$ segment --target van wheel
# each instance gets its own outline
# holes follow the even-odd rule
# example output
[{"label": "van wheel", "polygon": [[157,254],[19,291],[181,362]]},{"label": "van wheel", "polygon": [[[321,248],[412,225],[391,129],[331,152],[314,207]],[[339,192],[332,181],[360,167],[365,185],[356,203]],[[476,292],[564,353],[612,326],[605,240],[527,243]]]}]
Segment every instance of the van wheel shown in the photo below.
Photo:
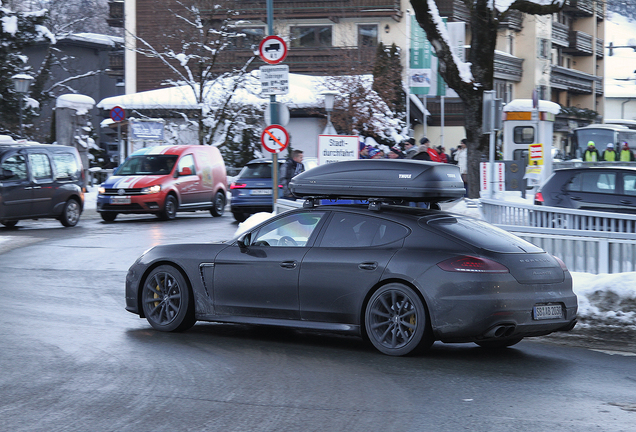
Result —
[{"label": "van wheel", "polygon": [[72,198],[66,202],[61,217],[59,219],[63,226],[67,227],[71,227],[76,226],[80,218],[81,212],[81,208],[79,203],[76,199]]},{"label": "van wheel", "polygon": [[0,221],[1,224],[8,228],[12,228],[16,226],[18,222],[19,221]]},{"label": "van wheel", "polygon": [[116,218],[118,214],[109,212],[110,213],[100,213],[101,218],[105,221],[108,222],[113,222]]},{"label": "van wheel", "polygon": [[164,220],[175,220],[178,206],[176,198],[172,195],[167,195],[163,211],[158,214],[159,219]]},{"label": "van wheel", "polygon": [[226,203],[225,195],[221,190],[215,194],[213,201],[213,206],[210,210],[211,215],[215,217],[219,217],[223,215]]}]

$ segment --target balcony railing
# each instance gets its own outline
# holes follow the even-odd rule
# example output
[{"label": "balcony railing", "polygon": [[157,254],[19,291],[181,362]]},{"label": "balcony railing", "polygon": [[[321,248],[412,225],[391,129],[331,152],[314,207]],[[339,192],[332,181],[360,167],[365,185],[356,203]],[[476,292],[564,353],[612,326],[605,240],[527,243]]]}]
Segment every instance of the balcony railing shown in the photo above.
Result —
[{"label": "balcony railing", "polygon": [[110,0],[108,4],[109,8],[109,15],[107,19],[108,25],[112,27],[123,28],[124,24],[124,1],[122,0],[118,1],[114,0]]},{"label": "balcony railing", "polygon": [[563,52],[569,53],[573,55],[593,55],[592,36],[586,33],[579,31],[569,31],[569,46],[563,49]]},{"label": "balcony railing", "polygon": [[560,23],[556,21],[552,21],[552,43],[559,46],[564,47],[569,47],[569,29],[567,25]]},{"label": "balcony railing", "polygon": [[597,38],[596,41],[596,54],[597,58],[603,58],[604,56],[604,40],[602,39]]},{"label": "balcony railing", "polygon": [[109,52],[109,70],[108,75],[115,77],[123,77],[124,73],[124,50],[117,50]]},{"label": "balcony railing", "polygon": [[592,94],[593,88],[595,89],[596,94],[603,94],[602,81],[602,77],[596,76],[579,71],[559,66],[552,65],[550,81],[552,88],[578,94]]},{"label": "balcony railing", "polygon": [[494,64],[494,78],[510,81],[519,82],[521,81],[523,71],[522,67],[523,59],[497,51],[495,51]]},{"label": "balcony railing", "polygon": [[523,14],[519,11],[513,10],[509,10],[507,15],[504,19],[499,22],[499,28],[507,28],[516,31],[521,31],[522,27],[523,19]]},{"label": "balcony railing", "polygon": [[568,0],[565,4],[563,11],[568,12],[574,15],[579,16],[592,16],[594,9],[594,4],[595,0]]},{"label": "balcony railing", "polygon": [[470,22],[470,13],[464,3],[460,0],[435,0],[440,14],[440,16],[447,18],[449,22]]}]

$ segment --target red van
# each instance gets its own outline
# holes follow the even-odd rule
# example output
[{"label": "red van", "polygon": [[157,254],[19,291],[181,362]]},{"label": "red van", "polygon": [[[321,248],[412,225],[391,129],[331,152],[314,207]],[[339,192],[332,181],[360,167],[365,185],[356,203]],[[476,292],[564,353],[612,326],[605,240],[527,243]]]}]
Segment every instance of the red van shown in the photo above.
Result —
[{"label": "red van", "polygon": [[177,211],[209,210],[213,216],[222,216],[226,204],[227,188],[226,169],[219,150],[215,146],[199,145],[174,145],[153,147],[141,149],[129,156],[113,175],[100,185],[97,201],[97,210],[104,221],[114,221],[118,214],[138,214],[149,213],[157,215],[162,221],[175,219]]}]

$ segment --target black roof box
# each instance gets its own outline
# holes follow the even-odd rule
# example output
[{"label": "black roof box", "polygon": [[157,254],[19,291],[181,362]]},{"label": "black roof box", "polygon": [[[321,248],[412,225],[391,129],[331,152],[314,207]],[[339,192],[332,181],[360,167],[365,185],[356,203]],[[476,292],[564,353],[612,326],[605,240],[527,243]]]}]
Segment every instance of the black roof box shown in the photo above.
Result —
[{"label": "black roof box", "polygon": [[290,183],[290,190],[297,198],[320,197],[326,198],[381,199],[399,199],[420,202],[439,202],[450,201],[461,198],[465,195],[465,190],[458,166],[454,165],[414,160],[403,160],[376,159],[372,160],[357,160],[345,161],[318,166],[294,177]]}]

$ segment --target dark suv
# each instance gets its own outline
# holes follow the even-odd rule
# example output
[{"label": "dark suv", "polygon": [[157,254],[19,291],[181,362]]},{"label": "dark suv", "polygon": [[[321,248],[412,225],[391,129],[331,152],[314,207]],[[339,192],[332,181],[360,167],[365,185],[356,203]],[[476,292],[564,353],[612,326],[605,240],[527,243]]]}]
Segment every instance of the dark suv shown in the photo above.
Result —
[{"label": "dark suv", "polygon": [[8,227],[14,227],[21,219],[57,218],[65,227],[75,226],[78,222],[84,206],[84,176],[80,156],[75,148],[68,146],[17,142],[5,137],[0,142],[0,223]]},{"label": "dark suv", "polygon": [[555,170],[553,174],[540,189],[535,196],[535,205],[541,205],[586,210],[618,212],[623,213],[636,213],[636,167],[607,166],[609,167],[591,167],[571,168]]}]

